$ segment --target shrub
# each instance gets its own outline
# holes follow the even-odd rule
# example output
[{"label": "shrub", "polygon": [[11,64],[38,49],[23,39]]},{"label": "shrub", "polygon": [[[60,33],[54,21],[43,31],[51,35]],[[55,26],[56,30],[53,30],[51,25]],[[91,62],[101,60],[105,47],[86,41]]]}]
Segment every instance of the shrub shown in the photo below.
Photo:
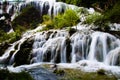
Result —
[{"label": "shrub", "polygon": [[115,22],[120,23],[120,1],[116,1],[118,2],[113,6],[114,7],[106,12],[105,13],[105,20],[108,20],[113,23]]},{"label": "shrub", "polygon": [[79,21],[79,17],[75,11],[70,9],[66,10],[64,15],[63,16],[63,17],[68,24],[66,25],[68,26],[72,26],[76,25]]},{"label": "shrub", "polygon": [[12,43],[20,39],[21,38],[21,34],[23,34],[19,31],[21,30],[16,30],[16,32],[11,32],[13,33],[8,34],[9,38],[9,42]]},{"label": "shrub", "polygon": [[46,25],[47,26],[43,28],[43,30],[47,30],[55,28],[54,27],[53,21],[51,19],[49,15],[43,15],[43,23],[41,23]]},{"label": "shrub", "polygon": [[57,14],[59,15],[55,16],[55,18],[53,20],[54,26],[56,29],[60,29],[67,26],[67,24],[70,24],[68,23],[67,22],[63,16],[65,15]]},{"label": "shrub", "polygon": [[56,29],[60,29],[66,27],[73,26],[77,24],[80,20],[79,21],[79,16],[77,14],[74,10],[69,9],[67,10],[66,10],[64,14],[59,14],[52,19],[51,19],[47,16],[45,15],[43,18],[43,23],[47,25],[46,26],[44,29],[46,29],[46,30],[55,28]]},{"label": "shrub", "polygon": [[16,30],[16,32],[9,33],[9,34],[5,32],[2,30],[0,30],[0,43],[5,42],[12,43],[20,39],[21,38],[21,34],[20,30]]},{"label": "shrub", "polygon": [[85,23],[90,24],[95,23],[97,21],[102,19],[103,17],[104,16],[99,13],[96,12],[87,16],[86,17]]}]

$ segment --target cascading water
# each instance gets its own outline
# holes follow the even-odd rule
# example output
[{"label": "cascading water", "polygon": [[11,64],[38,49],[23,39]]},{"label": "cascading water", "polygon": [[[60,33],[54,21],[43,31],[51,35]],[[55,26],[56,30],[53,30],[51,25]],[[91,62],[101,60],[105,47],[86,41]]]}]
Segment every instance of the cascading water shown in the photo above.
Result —
[{"label": "cascading water", "polygon": [[[32,1],[28,1],[30,0],[26,1],[26,3],[24,3],[20,4],[18,8],[18,12],[21,12],[22,10],[23,9],[29,5],[34,6],[37,10],[41,11],[40,12],[41,17],[43,14],[47,14],[52,15],[52,13],[56,14],[59,13],[61,11],[62,7],[61,9],[59,8],[57,3],[53,0],[44,0]],[[64,4],[62,3],[58,5]],[[57,8],[56,6],[57,4]],[[61,7],[61,6],[60,5],[60,7]],[[58,12],[58,11],[59,11],[59,12]]]},{"label": "cascading water", "polygon": [[[101,32],[96,32],[92,31],[86,32],[82,31],[78,31],[71,36],[69,34],[67,31],[52,31],[54,32],[48,31],[48,32],[40,33],[38,33],[36,34],[33,46],[33,54],[32,52],[33,57],[31,61],[32,63],[45,62],[62,63],[70,62],[74,63],[81,60],[87,60],[100,62],[111,65],[109,62],[107,63],[106,59],[110,58],[111,57],[106,57],[111,54],[110,51],[115,49],[120,46],[120,40],[118,39],[114,36],[107,33]],[[69,39],[70,40],[69,47],[67,47],[68,43],[67,44],[67,39]],[[68,53],[66,49],[71,49],[70,53],[69,51]],[[118,61],[119,59],[118,57],[118,60],[114,60],[114,63]],[[68,55],[70,56],[67,56]]]},{"label": "cascading water", "polygon": [[[65,36],[69,36],[67,35],[68,33],[64,31],[59,32],[55,31],[53,32],[46,32],[42,34],[43,33],[37,33],[35,37],[35,40],[33,46],[33,56],[34,56],[32,60],[30,61],[35,62],[41,62],[45,61],[46,62],[56,62],[56,60],[58,60],[57,62],[66,62],[66,45],[65,47],[66,40]],[[59,57],[60,57],[61,54],[61,59]],[[60,59],[56,59],[58,58]]]},{"label": "cascading water", "polygon": [[105,61],[104,62],[109,65],[113,65],[112,66],[116,65],[120,66],[120,58],[119,60],[120,56],[120,47],[118,47],[115,49],[110,51],[106,57]]},{"label": "cascading water", "polygon": [[71,6],[65,3],[61,2],[57,2],[54,0],[35,0],[37,1],[33,0],[27,0],[24,2],[22,2],[18,4],[19,5],[13,4],[7,5],[6,9],[6,13],[9,13],[12,17],[13,19],[15,15],[16,17],[18,14],[19,13],[25,8],[30,5],[31,6],[35,7],[40,13],[41,17],[42,16],[47,14],[51,16],[51,17],[63,12],[68,8],[73,7],[72,9],[74,9],[75,6],[71,5]]},{"label": "cascading water", "polygon": [[[45,62],[60,63],[64,63],[71,62],[73,63],[77,62],[81,60],[85,60],[101,62],[105,64],[114,65],[119,65],[119,58],[118,56],[119,54],[120,40],[114,36],[110,34],[102,32],[96,31],[83,31],[81,30],[76,32],[72,35],[70,36],[69,32],[64,30],[58,30],[54,31],[38,32],[34,33],[30,34],[31,33],[24,35],[22,39],[12,44],[14,45],[7,49],[5,53],[2,57],[1,55],[0,59],[1,63],[6,59],[9,57],[10,57],[10,53],[11,51],[15,51],[12,56],[9,62],[12,64],[14,63],[14,58],[17,53],[20,49],[21,44],[26,40],[32,36],[35,36],[34,41],[31,56],[32,54],[31,61],[29,62],[34,63]],[[17,50],[14,49],[16,49],[15,47],[17,46]],[[115,51],[118,51],[116,54]]]}]

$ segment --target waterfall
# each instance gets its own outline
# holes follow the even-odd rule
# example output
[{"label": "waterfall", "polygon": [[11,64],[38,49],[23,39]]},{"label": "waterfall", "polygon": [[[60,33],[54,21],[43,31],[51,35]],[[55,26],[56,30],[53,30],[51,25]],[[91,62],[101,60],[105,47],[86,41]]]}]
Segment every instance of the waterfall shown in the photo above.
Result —
[{"label": "waterfall", "polygon": [[0,58],[0,62],[3,63],[7,61],[8,59],[9,63],[9,64],[13,64],[14,62],[15,55],[21,50],[21,45],[29,38],[33,37],[34,41],[33,44],[30,44],[32,49],[30,61],[31,65],[33,63],[45,62],[56,63],[70,63],[68,62],[74,63],[79,61],[86,60],[95,62],[99,62],[103,63],[107,65],[119,65],[119,61],[120,39],[108,33],[96,31],[89,30],[89,31],[84,30],[79,30],[74,33],[71,36],[70,33],[68,31],[64,30],[54,30],[39,32],[35,32],[35,30],[34,30],[30,32],[26,32],[19,41],[17,41],[10,46]]},{"label": "waterfall", "polygon": [[17,52],[19,51],[22,44],[25,40],[24,38],[22,39],[17,42],[18,44],[17,51],[16,49],[12,56],[9,62],[10,65],[14,63],[14,59]]},{"label": "waterfall", "polygon": [[[34,56],[31,61],[32,62],[44,62],[42,61],[49,62],[66,62],[66,40],[65,35],[66,37],[68,33],[67,33],[64,31],[54,31],[52,32],[38,33],[35,35],[35,39],[33,45],[33,53],[32,55]],[[62,58],[59,58],[60,57]]]},{"label": "waterfall", "polygon": [[[66,9],[70,8],[73,9],[77,6],[71,5],[69,5],[65,3],[61,2],[56,2],[56,0],[26,0],[25,2],[21,2],[17,4],[13,3],[11,3],[8,5],[7,5],[6,9],[7,7],[6,12],[7,13],[9,13],[10,14],[12,18],[16,15],[16,16],[21,13],[21,11],[25,8],[29,6],[32,6],[38,10],[40,14],[40,16],[46,15],[47,14],[52,17],[60,13],[63,13]],[[1,13],[3,12],[2,10]]]},{"label": "waterfall", "polygon": [[[87,58],[88,51],[89,47],[89,43],[91,38],[90,37],[87,32],[87,34],[82,33],[78,32],[74,34],[71,36],[71,43],[72,49],[71,58],[72,58],[71,62],[75,62],[79,60],[85,59]],[[77,58],[78,60],[76,60]]]},{"label": "waterfall", "polygon": [[30,1],[28,1],[30,0],[26,1],[26,3],[23,3],[19,4],[18,8],[18,12],[20,12],[26,7],[29,5],[33,6],[34,7],[39,11],[40,11],[40,15],[42,16],[43,14],[47,14],[51,15],[52,11],[53,13],[52,9],[55,2],[54,0],[44,0],[32,1],[34,0]]},{"label": "waterfall", "polygon": [[105,62],[104,60],[105,64],[115,66],[113,65],[117,65],[120,66],[120,47],[119,47],[115,49],[110,51],[106,57]]},{"label": "waterfall", "polygon": [[[80,22],[78,25],[73,27],[73,28],[77,29],[76,32],[75,32],[71,34],[70,31],[63,29],[65,30],[52,30],[39,32],[39,29],[44,26],[40,26],[40,28],[35,30],[29,31],[23,34],[22,38],[12,44],[11,45],[0,58],[0,63],[2,64],[6,64],[13,65],[18,63],[19,64],[15,66],[17,66],[25,64],[35,65],[36,66],[41,66],[35,64],[44,63],[56,63],[64,64],[65,67],[66,66],[70,66],[68,65],[69,63],[73,66],[71,67],[76,67],[76,63],[78,68],[84,67],[87,71],[90,67],[92,71],[97,70],[96,68],[102,69],[104,65],[106,67],[105,69],[109,68],[110,67],[116,67],[118,68],[114,68],[109,69],[112,71],[112,69],[115,71],[117,70],[115,69],[119,69],[118,72],[120,72],[119,65],[120,67],[120,39],[111,34],[103,32],[98,31],[94,31],[90,29],[93,25],[89,25],[89,27],[87,24],[83,25]],[[70,8],[74,10],[75,10],[76,6],[67,4],[62,2],[57,2],[54,0],[27,0],[23,3],[19,3],[18,5],[12,5],[7,6],[7,10],[6,12],[10,14],[13,18],[15,15],[12,15],[17,12],[18,14],[16,15],[19,15],[23,9],[30,5],[37,9],[39,12],[41,17],[47,14],[52,17],[51,18],[55,16],[60,13],[64,12],[65,10]],[[23,48],[24,48],[28,48],[20,55],[20,57],[21,62],[17,61],[16,62],[15,59],[17,60],[16,55],[19,56],[18,54],[20,54]],[[115,26],[110,30],[119,30],[119,24],[113,24],[109,26]],[[94,11],[91,7],[88,11],[89,14],[93,14],[95,12]],[[86,15],[82,14],[81,19],[84,19],[80,21],[84,21],[85,20],[85,16]],[[29,63],[23,61],[22,63],[22,57],[26,59],[25,61],[28,60]],[[33,41],[33,43],[29,44],[29,40],[27,39],[32,39]],[[27,47],[26,45],[21,45],[28,40]],[[4,17],[1,17],[0,20],[4,19]],[[36,78],[37,78],[36,74],[35,77]],[[26,53],[26,55],[23,54]],[[65,65],[66,62],[67,65]],[[74,63],[75,65],[75,66],[73,65]],[[23,47],[22,49],[21,46]],[[28,50],[30,51],[25,51]],[[26,57],[27,54],[27,58]]]},{"label": "waterfall", "polygon": [[5,52],[0,58],[0,63],[4,63],[5,60],[6,62],[6,58],[7,60],[9,56],[10,58],[10,52],[14,51],[15,50],[15,46],[19,43],[16,42],[12,44],[11,47],[8,48]]},{"label": "waterfall", "polygon": [[[78,31],[71,36],[70,37],[68,32],[63,30],[64,31],[54,31],[40,32],[36,33],[33,45],[33,50],[32,54],[33,56],[31,60],[31,63],[45,62],[60,63],[65,63],[69,62],[68,60],[73,63],[77,62],[81,60],[87,60],[101,62],[107,64],[112,65],[109,61],[110,61],[110,57],[107,57],[114,54],[110,52],[120,46],[120,40],[118,39],[114,36],[110,34],[102,32],[96,31],[97,32],[91,31],[87,32],[83,31]],[[70,45],[69,48],[67,46],[67,37],[70,41]],[[72,49],[71,50],[71,52],[67,52],[67,49]],[[115,59],[114,62],[116,62]],[[71,48],[70,47],[71,45]],[[69,55],[71,56],[68,56]]]},{"label": "waterfall", "polygon": [[97,32],[96,32],[92,34],[92,41],[90,47],[89,55],[88,56],[88,60],[93,60],[102,61],[102,62],[106,59],[106,55],[107,56],[109,51],[113,49],[114,49],[120,45],[120,44],[117,43],[118,40],[116,40],[118,39],[113,36],[107,33]]}]

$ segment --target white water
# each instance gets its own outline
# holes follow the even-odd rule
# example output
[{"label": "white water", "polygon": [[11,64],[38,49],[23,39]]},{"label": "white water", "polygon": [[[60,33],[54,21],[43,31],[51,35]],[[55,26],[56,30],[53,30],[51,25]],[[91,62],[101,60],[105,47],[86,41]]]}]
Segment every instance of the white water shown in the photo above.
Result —
[{"label": "white water", "polygon": [[18,44],[19,42],[17,49],[17,51],[16,49],[12,56],[9,62],[10,65],[13,64],[16,53],[19,51],[22,44],[25,40],[24,38],[17,42]]},{"label": "white water", "polygon": [[31,5],[33,6],[40,11],[40,15],[43,15],[45,10],[46,13],[47,11],[47,15],[48,13],[51,17],[53,13],[55,15],[56,15],[61,12],[63,12],[61,11],[66,9],[64,8],[68,5],[66,4],[61,2],[57,2],[54,0],[35,0],[37,1],[31,0],[27,0],[26,3],[21,3],[18,8],[18,10],[20,13],[22,9],[26,7],[26,6],[30,4]]},{"label": "white water", "polygon": [[[68,35],[66,34],[69,34],[64,31],[55,31],[51,32],[51,36],[49,32],[50,31],[43,33],[36,33],[34,45],[33,43],[33,56],[34,56],[32,60],[30,61],[33,62],[43,62],[44,56],[46,56],[46,58],[51,58],[47,60],[49,61],[47,62],[55,62],[55,60],[59,53],[61,56],[61,61],[59,62],[66,62],[65,56],[66,58],[66,51],[65,53],[66,49],[65,42],[66,44],[65,40],[66,38],[64,37]],[[48,39],[48,40],[45,39],[49,38]],[[55,33],[56,32],[58,33]]]}]

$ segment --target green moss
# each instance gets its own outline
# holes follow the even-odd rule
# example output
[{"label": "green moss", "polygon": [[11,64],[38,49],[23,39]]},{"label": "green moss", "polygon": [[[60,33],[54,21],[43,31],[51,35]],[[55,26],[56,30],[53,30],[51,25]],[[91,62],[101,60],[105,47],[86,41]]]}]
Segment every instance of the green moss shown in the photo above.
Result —
[{"label": "green moss", "polygon": [[10,72],[7,70],[0,70],[0,80],[32,80],[34,79],[30,76],[31,75],[26,72],[15,73],[11,72]]},{"label": "green moss", "polygon": [[[101,69],[96,72],[84,72],[78,69],[73,69],[59,68],[56,67],[55,71],[54,68],[52,72],[57,75],[59,79],[57,80],[117,80],[117,79],[114,75],[110,74],[112,75],[107,75],[105,70]],[[43,64],[42,67],[44,67],[46,69],[51,70],[51,65],[49,64]]]},{"label": "green moss", "polygon": [[113,75],[109,76],[105,74],[102,75],[95,72],[84,72],[80,70],[75,69],[77,70],[73,69],[65,69],[64,71],[64,75],[61,79],[60,77],[60,80],[117,80]]}]

